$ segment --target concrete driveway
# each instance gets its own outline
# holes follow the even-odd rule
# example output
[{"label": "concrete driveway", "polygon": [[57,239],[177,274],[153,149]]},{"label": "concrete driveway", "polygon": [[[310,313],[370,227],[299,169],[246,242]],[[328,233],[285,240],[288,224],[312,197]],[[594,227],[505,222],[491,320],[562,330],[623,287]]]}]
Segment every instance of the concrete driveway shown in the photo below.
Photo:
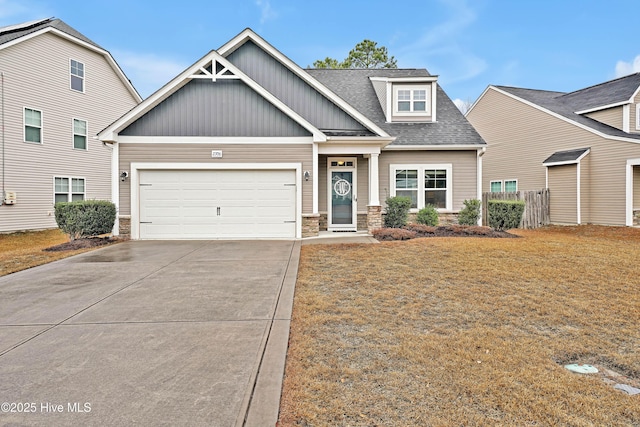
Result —
[{"label": "concrete driveway", "polygon": [[141,241],[123,243],[0,278],[0,425],[139,425],[274,426],[277,417],[300,246],[300,241]]}]

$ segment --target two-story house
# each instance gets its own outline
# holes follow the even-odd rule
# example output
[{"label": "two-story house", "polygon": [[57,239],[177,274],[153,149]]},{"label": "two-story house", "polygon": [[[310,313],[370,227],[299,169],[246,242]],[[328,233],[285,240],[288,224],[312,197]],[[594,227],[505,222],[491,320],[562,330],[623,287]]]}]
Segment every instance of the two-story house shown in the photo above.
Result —
[{"label": "two-story house", "polygon": [[455,217],[466,199],[479,198],[482,154],[486,145],[441,88],[437,78],[423,69],[311,70],[300,67],[248,28],[218,49],[210,52],[98,135],[101,140],[113,145],[119,159],[118,174],[114,174],[114,199],[118,204],[120,225],[130,228],[133,239],[236,238],[297,238],[316,235],[321,231],[346,231],[369,230],[380,227],[385,198],[398,195],[411,197],[413,211],[433,203],[444,216]]},{"label": "two-story house", "polygon": [[111,170],[113,147],[94,138],[97,133],[140,102],[141,98],[109,52],[58,19],[44,19],[0,28],[0,85],[2,132],[0,143],[0,232],[56,227],[53,208],[56,202],[89,199],[111,200],[112,189]]},{"label": "two-story house", "polygon": [[568,93],[499,86],[489,86],[473,105],[466,116],[487,143],[487,152],[484,157],[483,191],[506,191],[550,189],[550,219],[552,223],[567,224],[640,225],[640,72],[620,78]]}]

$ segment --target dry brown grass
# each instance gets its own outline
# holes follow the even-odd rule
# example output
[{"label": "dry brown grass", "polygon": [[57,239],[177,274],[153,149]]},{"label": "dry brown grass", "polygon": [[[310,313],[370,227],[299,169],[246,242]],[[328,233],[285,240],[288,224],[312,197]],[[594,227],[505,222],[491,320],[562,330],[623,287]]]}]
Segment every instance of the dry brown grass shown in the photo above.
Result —
[{"label": "dry brown grass", "polygon": [[44,264],[73,255],[91,250],[91,248],[58,252],[45,252],[44,249],[70,241],[68,237],[58,229],[52,229],[50,230],[21,232],[9,234],[0,234],[0,276],[2,276],[25,269]]},{"label": "dry brown grass", "polygon": [[640,256],[640,229],[586,226],[582,227],[552,227],[532,231],[518,230],[519,239],[433,238],[368,245],[303,246],[298,278],[279,426],[466,426],[503,425],[640,426],[640,395],[630,396],[616,390],[600,376],[573,374],[561,366],[569,362],[588,363],[629,376],[627,383],[640,379],[640,281],[638,263]]}]

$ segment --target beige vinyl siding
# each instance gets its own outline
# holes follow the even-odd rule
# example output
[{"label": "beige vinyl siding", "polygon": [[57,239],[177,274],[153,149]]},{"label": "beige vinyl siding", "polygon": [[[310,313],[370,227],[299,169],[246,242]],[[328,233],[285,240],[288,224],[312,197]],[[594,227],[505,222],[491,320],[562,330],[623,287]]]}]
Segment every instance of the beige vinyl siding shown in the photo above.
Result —
[{"label": "beige vinyl siding", "polygon": [[[53,215],[54,191],[54,176],[83,177],[86,181],[86,199],[111,199],[111,149],[92,138],[102,129],[136,105],[137,101],[127,89],[103,56],[53,34],[46,33],[0,50],[0,71],[4,73],[5,147],[6,155],[5,164],[6,190],[17,192],[17,203],[12,206],[0,206],[0,232],[57,227]],[[43,136],[41,145],[23,142],[23,107],[41,110],[43,119]],[[71,58],[85,63],[85,94],[70,90],[69,64]],[[86,121],[88,127],[87,150],[73,150],[73,122],[74,118]]]},{"label": "beige vinyl siding", "polygon": [[640,133],[640,125],[638,113],[638,109],[640,105],[640,90],[638,94],[634,99],[634,103],[630,105],[630,131],[634,133]]},{"label": "beige vinyl siding", "polygon": [[476,179],[477,175],[477,163],[476,150],[462,151],[446,151],[383,151],[379,157],[380,195],[380,200],[383,205],[386,198],[391,195],[390,171],[390,165],[394,164],[452,164],[452,181],[453,211],[458,211],[463,208],[463,200],[468,199],[477,199]]},{"label": "beige vinyl siding", "polygon": [[[229,144],[219,145],[178,143],[174,144],[130,143],[122,143],[119,147],[120,158],[118,170],[131,172],[131,162],[140,163],[208,163],[214,164],[235,163],[302,163],[302,170],[312,170],[312,144]],[[119,211],[120,215],[131,215],[130,200],[131,195],[130,188],[131,179],[119,184],[120,202]],[[302,193],[303,213],[312,213],[312,178],[308,181],[302,181]],[[223,150],[223,159],[211,159],[211,150]]]},{"label": "beige vinyl siding", "polygon": [[633,169],[633,210],[640,210],[640,166],[634,166]]},{"label": "beige vinyl siding", "polygon": [[616,128],[622,130],[623,130],[623,121],[624,115],[622,105],[617,107],[611,108],[605,110],[597,111],[585,114],[585,116],[589,117],[600,122]]},{"label": "beige vinyl siding", "polygon": [[565,224],[577,224],[577,165],[573,164],[571,165],[566,165],[549,167],[550,210],[550,220],[552,223]]},{"label": "beige vinyl siding", "polygon": [[517,178],[519,190],[537,190],[545,187],[545,168],[541,163],[556,151],[590,147],[588,174],[583,183],[588,185],[591,195],[581,202],[588,203],[589,221],[596,224],[615,225],[625,225],[626,213],[626,160],[640,158],[640,143],[620,141],[603,138],[494,90],[490,88],[476,104],[467,117],[472,124],[488,144],[486,153],[483,157],[483,191],[489,191],[490,181],[507,178]]},{"label": "beige vinyl siding", "polygon": [[357,209],[358,213],[367,214],[367,207],[369,199],[368,193],[369,189],[368,180],[368,160],[361,155],[348,156],[320,155],[318,169],[318,207],[319,213],[328,213],[328,197],[329,197],[327,185],[327,159],[336,157],[355,157],[357,165]]}]

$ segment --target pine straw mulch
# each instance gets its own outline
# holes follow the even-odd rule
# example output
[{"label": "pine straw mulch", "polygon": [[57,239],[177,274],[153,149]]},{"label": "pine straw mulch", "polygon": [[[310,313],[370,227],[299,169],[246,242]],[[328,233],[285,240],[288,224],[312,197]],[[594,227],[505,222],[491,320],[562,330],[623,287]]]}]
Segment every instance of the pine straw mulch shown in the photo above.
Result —
[{"label": "pine straw mulch", "polygon": [[20,232],[8,234],[0,234],[0,277],[5,275],[88,251],[105,245],[117,242],[120,239],[105,238],[78,239],[70,242],[68,237],[58,229],[49,229],[51,230]]},{"label": "pine straw mulch", "polygon": [[[521,239],[469,239],[433,238],[365,245],[335,245],[303,246],[297,283],[279,426],[469,426],[502,425],[640,426],[640,395],[630,396],[613,388],[613,381],[640,386],[640,279],[637,268],[640,257],[640,229],[590,226],[513,230]],[[605,371],[606,376],[574,374],[562,366],[569,363],[591,364]]]},{"label": "pine straw mulch", "polygon": [[402,228],[382,228],[373,231],[373,235],[377,240],[382,241],[408,240],[416,238],[427,237],[475,237],[498,238],[514,238],[519,237],[506,231],[498,231],[486,226],[466,226],[457,224],[440,226],[430,226],[419,224],[409,224]]}]

